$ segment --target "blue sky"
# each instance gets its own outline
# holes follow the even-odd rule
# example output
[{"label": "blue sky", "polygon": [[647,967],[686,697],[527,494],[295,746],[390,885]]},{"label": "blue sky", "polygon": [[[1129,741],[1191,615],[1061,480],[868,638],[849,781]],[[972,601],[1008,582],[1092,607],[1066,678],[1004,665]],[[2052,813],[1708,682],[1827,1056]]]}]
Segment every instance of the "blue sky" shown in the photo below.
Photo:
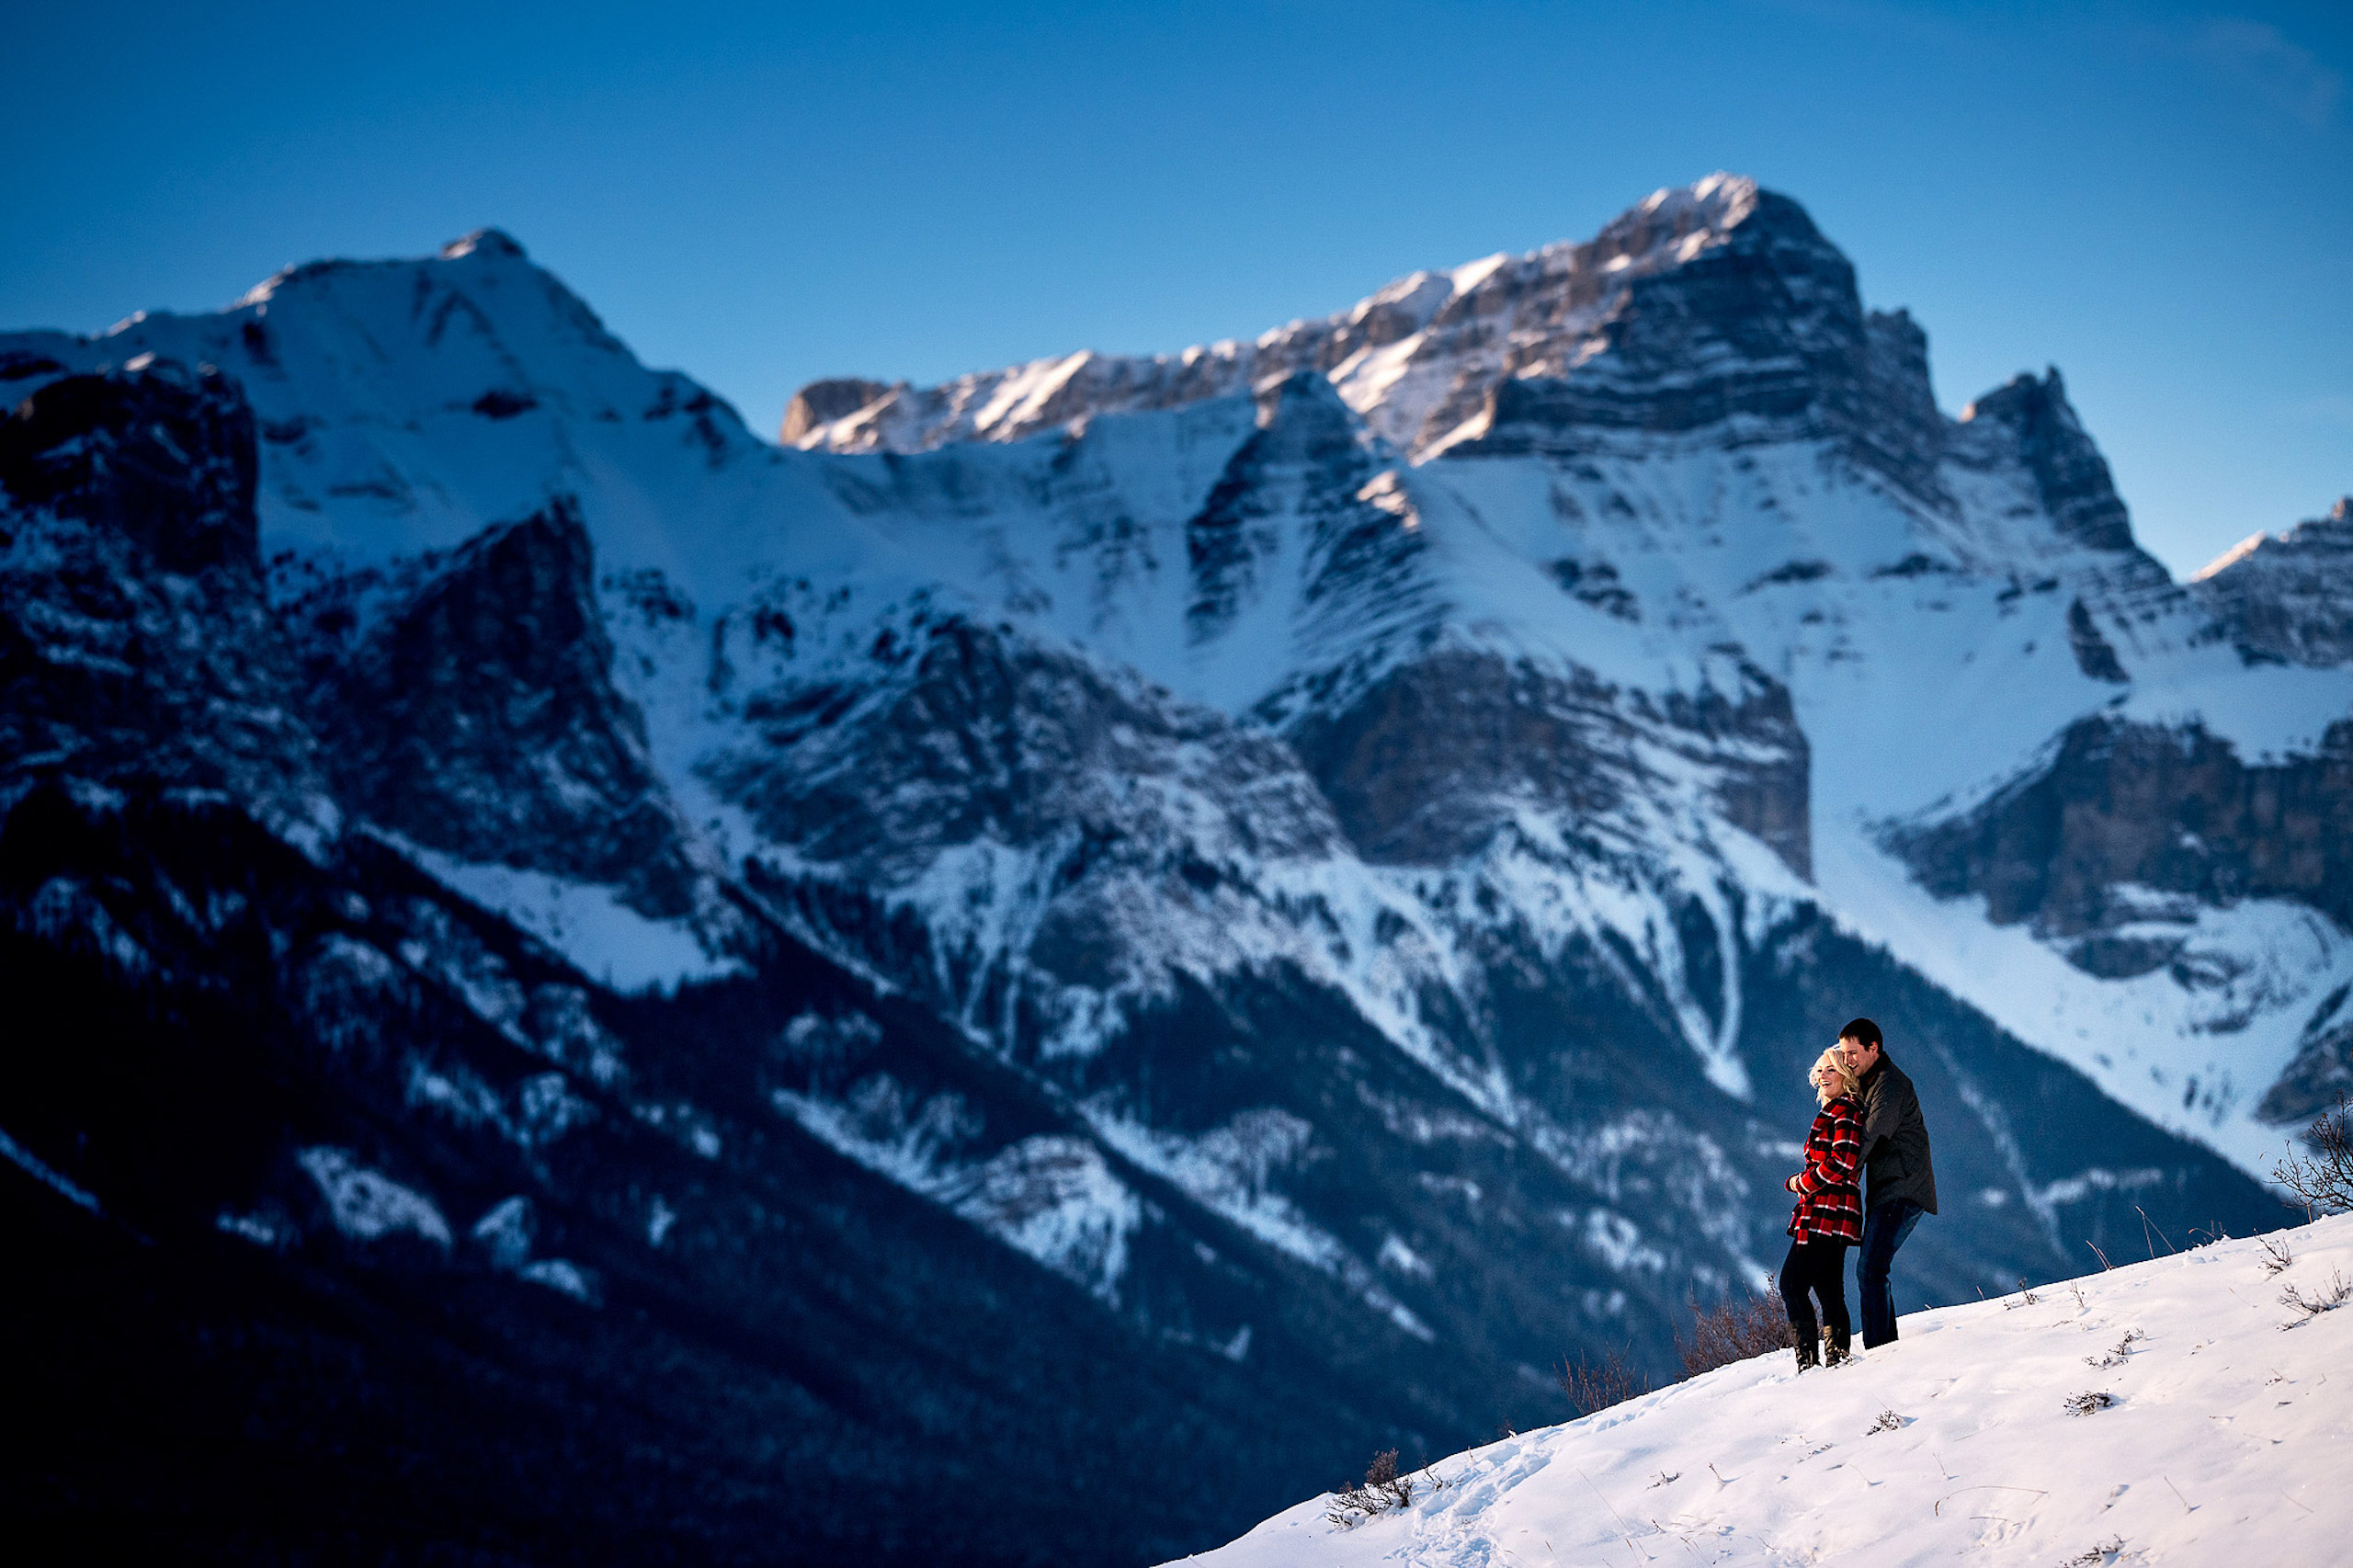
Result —
[{"label": "blue sky", "polygon": [[1196,4],[1155,6],[439,6],[17,4],[2,51],[0,324],[97,329],[139,307],[213,308],[287,263],[324,256],[415,255],[486,222],[513,232],[652,363],[686,369],[770,432],[794,387],[821,374],[926,380],[1074,348],[1161,351],[1339,309],[1402,272],[1586,234],[1652,189],[1728,167],[1798,197],[1856,262],[1870,303],[1908,306],[1928,331],[1940,398],[1951,410],[2020,369],[2055,363],[2115,468],[2144,543],[2186,573],[2246,534],[2320,513],[2353,478],[2353,7],[1871,4],[1858,0],[1689,4]]}]

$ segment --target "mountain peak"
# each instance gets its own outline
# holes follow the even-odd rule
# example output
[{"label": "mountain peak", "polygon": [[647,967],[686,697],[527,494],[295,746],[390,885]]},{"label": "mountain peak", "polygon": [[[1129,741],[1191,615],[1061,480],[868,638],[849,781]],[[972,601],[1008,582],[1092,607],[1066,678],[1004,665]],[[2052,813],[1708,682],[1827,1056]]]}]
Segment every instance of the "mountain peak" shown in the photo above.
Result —
[{"label": "mountain peak", "polygon": [[2069,401],[2060,371],[2052,365],[2040,378],[2025,371],[1966,406],[1961,416],[1961,424],[2005,430],[2033,473],[2045,504],[2063,533],[2092,550],[2138,552],[2124,504],[2114,489],[2111,473]]},{"label": "mountain peak", "polygon": [[2215,609],[2218,621],[2230,631],[2244,658],[2328,667],[2353,663],[2353,634],[2343,608],[2353,596],[2353,496],[2341,497],[2325,517],[2308,519],[2281,533],[2255,533],[2195,574],[2190,580]]},{"label": "mountain peak", "polygon": [[519,260],[529,260],[524,247],[509,234],[495,227],[484,227],[472,232],[444,245],[438,254],[445,259],[456,259],[478,253]]},{"label": "mountain peak", "polygon": [[1729,245],[1768,267],[1814,273],[1830,281],[1832,294],[1852,295],[1852,270],[1794,200],[1764,189],[1751,177],[1719,172],[1686,187],[1661,188],[1613,220],[1590,241],[1561,241],[1521,255],[1499,252],[1448,269],[1415,271],[1329,317],[1299,320],[1245,341],[1231,339],[1151,358],[1078,353],[1055,356],[926,388],[899,387],[824,419],[816,411],[841,405],[849,390],[881,386],[880,382],[843,379],[813,384],[794,399],[781,439],[807,449],[915,451],[961,440],[1015,441],[1097,413],[1159,409],[1245,392],[1272,377],[1301,370],[1323,374],[1379,434],[1416,458],[1438,449],[1483,414],[1490,392],[1506,379],[1564,375],[1607,347],[1607,330],[1639,281],[1672,273]]},{"label": "mountain peak", "polygon": [[[1663,187],[1603,227],[1590,244],[1606,255],[1637,254],[1700,234],[1718,239],[1749,220],[1762,206],[1802,211],[1796,202],[1762,189],[1754,178],[1720,171],[1687,187]],[[1564,242],[1547,249],[1570,249],[1570,243]]]}]

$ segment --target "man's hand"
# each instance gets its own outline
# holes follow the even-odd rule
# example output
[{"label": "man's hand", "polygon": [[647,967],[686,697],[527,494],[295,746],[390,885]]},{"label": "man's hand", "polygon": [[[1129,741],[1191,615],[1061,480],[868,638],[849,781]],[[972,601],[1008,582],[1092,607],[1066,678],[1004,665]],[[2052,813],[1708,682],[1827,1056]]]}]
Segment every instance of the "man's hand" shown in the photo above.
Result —
[{"label": "man's hand", "polygon": [[1785,1191],[1794,1192],[1798,1190],[1797,1184],[1798,1176],[1792,1176],[1784,1179]]}]

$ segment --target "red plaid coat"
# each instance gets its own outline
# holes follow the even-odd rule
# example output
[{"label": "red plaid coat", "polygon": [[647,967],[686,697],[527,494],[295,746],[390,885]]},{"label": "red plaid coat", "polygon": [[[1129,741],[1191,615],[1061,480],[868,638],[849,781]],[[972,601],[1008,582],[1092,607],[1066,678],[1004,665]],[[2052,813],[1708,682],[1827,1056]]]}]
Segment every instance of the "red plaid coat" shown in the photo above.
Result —
[{"label": "red plaid coat", "polygon": [[1853,1243],[1860,1240],[1862,1222],[1859,1180],[1861,1150],[1859,1114],[1854,1100],[1843,1096],[1835,1098],[1817,1114],[1805,1144],[1806,1168],[1793,1179],[1800,1197],[1787,1232],[1802,1241],[1820,1239]]}]

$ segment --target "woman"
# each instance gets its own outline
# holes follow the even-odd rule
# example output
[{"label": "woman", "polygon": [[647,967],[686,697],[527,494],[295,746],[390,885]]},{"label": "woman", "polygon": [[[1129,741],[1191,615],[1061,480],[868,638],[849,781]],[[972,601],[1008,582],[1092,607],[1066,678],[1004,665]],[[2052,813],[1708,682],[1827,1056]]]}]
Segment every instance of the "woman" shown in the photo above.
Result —
[{"label": "woman", "polygon": [[1786,1180],[1785,1188],[1800,1196],[1787,1232],[1794,1239],[1779,1276],[1779,1288],[1791,1324],[1799,1371],[1823,1365],[1812,1295],[1820,1300],[1822,1323],[1829,1329],[1828,1365],[1836,1366],[1848,1358],[1851,1331],[1844,1288],[1846,1248],[1860,1238],[1862,1219],[1859,1186],[1860,1123],[1855,1078],[1838,1048],[1824,1051],[1808,1074],[1821,1106],[1805,1144],[1805,1169]]}]

